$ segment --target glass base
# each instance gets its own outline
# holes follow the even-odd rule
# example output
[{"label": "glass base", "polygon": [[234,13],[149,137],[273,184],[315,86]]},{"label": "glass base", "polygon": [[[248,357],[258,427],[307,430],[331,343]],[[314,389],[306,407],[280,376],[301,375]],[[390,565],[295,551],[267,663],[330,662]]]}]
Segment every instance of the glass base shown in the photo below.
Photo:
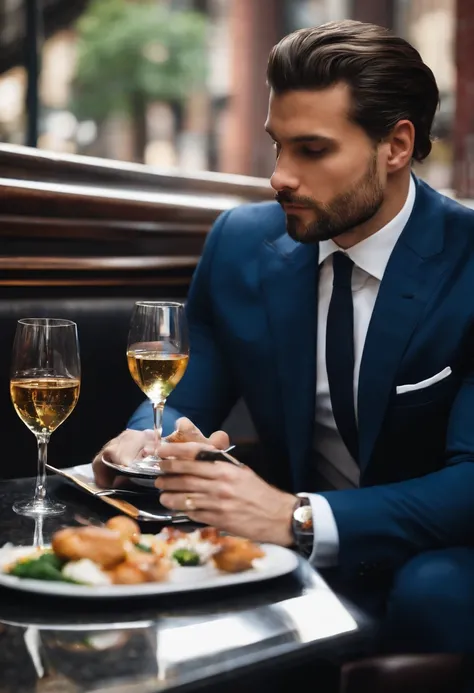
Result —
[{"label": "glass base", "polygon": [[146,457],[134,460],[132,464],[133,468],[137,470],[141,470],[145,472],[154,472],[157,474],[163,473],[160,466],[161,459],[154,455],[147,455]]},{"label": "glass base", "polygon": [[65,505],[47,500],[28,500],[24,501],[19,501],[13,504],[13,510],[16,514],[32,517],[43,517],[60,515],[65,511],[66,507]]}]

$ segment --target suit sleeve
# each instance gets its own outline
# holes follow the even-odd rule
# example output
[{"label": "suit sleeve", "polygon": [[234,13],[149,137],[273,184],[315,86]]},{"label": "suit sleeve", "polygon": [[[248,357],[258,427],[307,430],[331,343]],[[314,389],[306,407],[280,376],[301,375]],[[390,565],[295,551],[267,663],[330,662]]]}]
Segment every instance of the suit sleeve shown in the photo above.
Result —
[{"label": "suit sleeve", "polygon": [[[203,253],[193,278],[189,292],[186,306],[190,343],[190,360],[185,374],[173,393],[169,397],[165,407],[163,423],[163,436],[173,432],[176,419],[182,416],[187,417],[207,435],[220,427],[237,399],[237,394],[227,365],[225,356],[219,346],[210,286],[216,252],[221,234],[229,218],[231,210],[220,216],[214,225],[206,241]],[[151,402],[147,401],[139,406],[128,423],[128,428],[139,430],[153,428],[153,415]]]},{"label": "suit sleeve", "polygon": [[350,574],[362,562],[379,564],[389,569],[396,569],[417,553],[433,549],[439,549],[457,545],[474,545],[474,371],[464,381],[452,407],[447,434],[447,466],[423,477],[387,485],[323,493],[329,504],[336,522],[339,536],[339,567]]}]

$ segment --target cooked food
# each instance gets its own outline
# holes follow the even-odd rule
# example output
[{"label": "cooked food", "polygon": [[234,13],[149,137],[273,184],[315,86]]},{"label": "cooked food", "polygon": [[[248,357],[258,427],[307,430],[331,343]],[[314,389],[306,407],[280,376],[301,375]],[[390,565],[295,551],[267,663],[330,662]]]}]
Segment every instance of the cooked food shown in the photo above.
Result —
[{"label": "cooked food", "polygon": [[110,584],[111,580],[107,573],[91,560],[86,558],[84,558],[77,561],[70,561],[64,564],[61,573],[63,577],[75,583],[96,586],[101,586]]},{"label": "cooked food", "polygon": [[85,558],[91,560],[103,568],[108,569],[113,567],[123,561],[126,554],[124,541],[119,532],[106,528],[91,526],[67,528],[54,533],[52,540],[52,548],[56,556],[65,561],[78,561]]},{"label": "cooked food", "polygon": [[139,551],[131,551],[127,556],[126,560],[109,573],[112,580],[115,584],[137,584],[145,582],[156,582],[164,580],[167,576],[171,567],[171,563],[167,559],[162,559],[156,555],[138,550]]},{"label": "cooked food", "polygon": [[172,558],[178,562],[182,566],[197,566],[201,563],[200,555],[195,551],[188,549],[184,548],[180,548],[172,553]]},{"label": "cooked food", "polygon": [[253,566],[253,560],[264,557],[264,553],[261,548],[249,540],[241,538],[228,536],[221,539],[220,550],[213,556],[213,560],[217,568],[226,572],[235,573],[250,570]]},{"label": "cooked food", "polygon": [[109,519],[105,524],[106,528],[119,533],[122,539],[130,541],[135,544],[139,541],[141,534],[139,525],[132,519],[126,516],[116,516]]},{"label": "cooked food", "polygon": [[200,535],[202,540],[207,541],[211,543],[218,544],[222,538],[218,530],[214,527],[205,527],[200,530]]},{"label": "cooked food", "polygon": [[51,549],[30,549],[19,547],[10,549],[14,557],[7,565],[3,562],[3,571],[22,578],[67,582],[91,586],[130,585],[164,581],[173,574],[173,570],[182,570],[181,575],[197,575],[188,568],[202,566],[207,566],[206,570],[235,573],[252,569],[254,560],[263,557],[264,553],[260,547],[246,539],[221,535],[219,531],[210,527],[190,532],[185,532],[172,528],[165,528],[157,535],[141,534],[138,524],[129,518],[118,516],[109,520],[104,527],[89,526],[71,527],[58,531],[53,535]]},{"label": "cooked food", "polygon": [[143,583],[147,582],[146,576],[137,566],[127,562],[123,562],[117,566],[114,570],[109,573],[111,580],[114,584],[128,584],[130,585]]},{"label": "cooked food", "polygon": [[20,559],[17,563],[13,564],[8,571],[13,575],[23,578],[57,581],[63,581],[64,577],[61,571],[62,567],[62,562],[54,553],[50,552],[37,555],[31,558]]}]

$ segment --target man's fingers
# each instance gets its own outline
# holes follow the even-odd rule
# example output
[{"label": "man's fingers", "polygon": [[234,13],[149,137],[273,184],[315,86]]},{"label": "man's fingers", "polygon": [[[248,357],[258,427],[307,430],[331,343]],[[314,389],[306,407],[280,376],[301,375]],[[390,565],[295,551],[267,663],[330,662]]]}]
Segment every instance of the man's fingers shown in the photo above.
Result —
[{"label": "man's fingers", "polygon": [[161,458],[176,458],[182,460],[195,460],[196,456],[200,451],[205,450],[215,451],[215,447],[211,445],[191,442],[187,442],[185,443],[162,443],[158,449],[158,453]]},{"label": "man's fingers", "polygon": [[155,482],[155,487],[156,487],[164,492],[192,492],[209,493],[210,486],[209,483],[209,478],[198,477],[194,475],[176,475],[166,474],[157,478]]},{"label": "man's fingers", "polygon": [[195,439],[200,439],[205,440],[205,437],[199,429],[192,421],[185,417],[180,417],[176,422],[176,430],[182,434],[186,435],[190,438],[190,442]]},{"label": "man's fingers", "polygon": [[216,431],[207,439],[197,426],[189,419],[185,417],[181,417],[176,422],[175,427],[175,431],[162,440],[166,442],[174,443],[195,442],[214,445],[217,449],[224,449],[228,448],[230,444],[229,437],[224,431]]},{"label": "man's fingers", "polygon": [[184,442],[202,442],[206,444],[207,440],[200,430],[196,427],[192,421],[184,417],[182,417],[176,420],[174,431],[164,439],[167,442],[179,443]]},{"label": "man's fingers", "polygon": [[129,429],[125,431],[115,440],[115,444],[105,447],[103,451],[104,456],[110,461],[116,464],[126,465],[131,463],[133,460],[141,457],[141,451],[150,441],[152,432],[148,431],[137,431]]},{"label": "man's fingers", "polygon": [[213,479],[222,478],[223,474],[227,467],[232,467],[228,463],[220,462],[215,463],[203,462],[198,462],[194,460],[172,459],[162,459],[160,462],[161,469],[167,474],[186,475],[199,477],[205,479]]},{"label": "man's fingers", "polygon": [[221,514],[219,508],[214,510],[199,510],[192,512],[186,510],[186,516],[193,522],[213,527],[219,524]]},{"label": "man's fingers", "polygon": [[128,429],[112,440],[97,454],[93,462],[93,470],[95,479],[98,485],[102,487],[109,488],[113,486],[116,475],[113,470],[103,464],[102,459],[103,456],[112,463],[126,465],[139,457],[144,446],[150,438],[151,431],[137,431]]},{"label": "man's fingers", "polygon": [[163,493],[160,497],[160,503],[167,508],[172,510],[183,511],[187,513],[199,511],[210,512],[219,512],[219,501],[211,498],[205,494],[197,493]]},{"label": "man's fingers", "polygon": [[220,450],[226,450],[230,445],[230,440],[228,434],[225,432],[220,430],[211,434],[208,440],[210,444],[211,444]]}]

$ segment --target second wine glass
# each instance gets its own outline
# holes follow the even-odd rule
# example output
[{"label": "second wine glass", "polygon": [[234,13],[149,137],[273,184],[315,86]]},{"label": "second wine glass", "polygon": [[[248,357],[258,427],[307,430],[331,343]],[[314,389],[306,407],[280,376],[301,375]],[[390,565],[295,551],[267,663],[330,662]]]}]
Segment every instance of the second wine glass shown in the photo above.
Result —
[{"label": "second wine glass", "polygon": [[73,410],[78,400],[80,388],[80,363],[77,327],[75,323],[68,320],[45,318],[27,318],[18,321],[14,342],[11,372],[10,391],[13,404],[18,416],[35,435],[38,446],[38,471],[34,499],[16,502],[13,506],[14,511],[19,514],[37,517],[61,514],[66,506],[49,500],[46,489],[46,471],[48,443],[51,435],[67,418]]},{"label": "second wine glass", "polygon": [[131,320],[127,351],[128,366],[133,379],[152,403],[154,414],[155,454],[133,463],[139,466],[155,468],[159,472],[159,461],[158,448],[161,441],[163,412],[167,398],[179,382],[186,371],[189,357],[189,347],[186,317],[183,304],[174,302],[142,301],[136,303]]}]

